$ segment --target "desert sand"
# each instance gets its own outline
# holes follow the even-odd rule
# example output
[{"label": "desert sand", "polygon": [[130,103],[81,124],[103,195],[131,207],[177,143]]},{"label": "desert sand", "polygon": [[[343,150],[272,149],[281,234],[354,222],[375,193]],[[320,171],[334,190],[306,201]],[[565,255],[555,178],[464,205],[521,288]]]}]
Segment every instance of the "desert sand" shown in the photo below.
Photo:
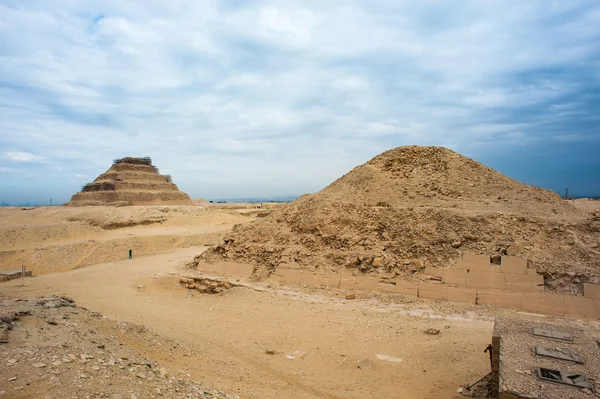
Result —
[{"label": "desert sand", "polygon": [[[176,274],[194,254],[204,249],[192,247],[133,259],[84,267],[69,272],[50,274],[26,280],[23,286],[16,280],[2,285],[2,294],[11,297],[37,296],[57,294],[73,298],[77,304],[115,320],[138,324],[159,335],[190,349],[195,355],[176,358],[159,346],[140,348],[143,357],[153,359],[172,373],[189,374],[190,379],[229,393],[236,393],[243,397],[272,398],[362,398],[366,397],[431,398],[450,398],[460,385],[486,374],[490,361],[482,352],[490,338],[492,323],[490,318],[459,307],[440,308],[426,302],[390,303],[370,294],[353,301],[346,301],[342,294],[331,294],[325,290],[305,291],[270,289],[234,288],[221,295],[192,294],[178,285]],[[357,368],[357,361],[369,358],[373,368],[363,370]],[[424,331],[431,328],[440,330],[440,335],[427,335]],[[274,348],[275,355],[267,355],[261,345]],[[412,316],[399,314],[400,309],[411,312]],[[10,370],[4,370],[0,375],[9,378]]]},{"label": "desert sand", "polygon": [[[36,277],[1,283],[0,292],[5,307],[14,299],[59,295],[69,296],[77,305],[108,317],[92,336],[82,337],[80,352],[97,358],[125,356],[118,353],[104,354],[91,341],[114,342],[123,352],[134,351],[140,359],[153,359],[157,379],[182,378],[192,387],[195,381],[206,390],[215,389],[229,395],[263,398],[361,398],[365,397],[434,398],[453,397],[459,385],[474,381],[486,373],[490,361],[482,353],[490,338],[492,322],[489,314],[456,305],[429,303],[417,300],[395,301],[376,295],[363,294],[353,301],[345,300],[345,293],[322,290],[262,286],[231,289],[221,295],[209,296],[191,292],[178,284],[178,275],[189,271],[189,262],[210,245],[219,243],[234,224],[251,223],[256,219],[239,213],[255,206],[244,204],[238,209],[211,207],[53,207],[29,209],[12,208],[2,209],[4,271],[25,262]],[[148,390],[137,388],[139,367],[133,366],[135,373],[124,372],[122,383],[106,388],[99,376],[123,371],[114,367],[87,363],[78,362],[51,366],[56,349],[47,340],[58,342],[73,333],[67,321],[59,319],[57,328],[46,324],[47,314],[22,318],[27,334],[17,326],[9,335],[9,343],[0,347],[0,361],[5,362],[17,356],[21,369],[2,367],[0,388],[13,397],[34,397],[42,391],[51,398],[80,393],[148,395]],[[66,379],[68,375],[90,374],[82,386],[71,390],[49,380],[55,374]],[[134,333],[113,335],[122,321],[137,327],[134,341],[127,337]],[[18,348],[36,348],[35,361],[26,359]],[[168,397],[176,397],[171,385],[155,386]],[[174,343],[175,353],[154,344],[166,340]],[[31,373],[31,364],[43,362],[48,366],[38,373]],[[356,362],[369,358],[371,369],[359,369]],[[277,354],[268,356],[260,345],[273,347]],[[14,375],[22,375],[18,384],[6,383]],[[440,335],[426,335],[428,328],[439,329]],[[127,259],[128,247],[133,247],[134,259]],[[159,376],[161,367],[169,370],[166,377]],[[63,349],[64,357],[76,349]],[[174,356],[178,351],[194,354]]]},{"label": "desert sand", "polygon": [[233,211],[201,206],[141,206],[127,207],[93,206],[84,207],[0,208],[0,235],[1,239],[0,254],[0,263],[2,270],[19,269],[23,264],[36,275],[69,270],[81,266],[122,259],[131,248],[135,256],[170,249],[218,243],[224,233],[236,224],[251,221],[252,217]]}]

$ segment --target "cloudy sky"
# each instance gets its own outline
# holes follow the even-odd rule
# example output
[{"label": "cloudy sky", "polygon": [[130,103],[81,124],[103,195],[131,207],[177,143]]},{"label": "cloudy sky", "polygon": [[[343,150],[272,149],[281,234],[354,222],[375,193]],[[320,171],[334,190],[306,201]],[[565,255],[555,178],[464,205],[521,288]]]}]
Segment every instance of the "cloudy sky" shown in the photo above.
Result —
[{"label": "cloudy sky", "polygon": [[234,0],[220,1],[0,0],[0,202],[62,202],[109,167],[113,159],[125,156],[151,156],[163,173],[170,173],[179,187],[193,197],[220,198],[291,195],[317,191],[344,173],[386,149],[409,144],[444,145],[526,183],[581,195],[600,194],[600,3],[596,0],[463,0],[276,1]]}]

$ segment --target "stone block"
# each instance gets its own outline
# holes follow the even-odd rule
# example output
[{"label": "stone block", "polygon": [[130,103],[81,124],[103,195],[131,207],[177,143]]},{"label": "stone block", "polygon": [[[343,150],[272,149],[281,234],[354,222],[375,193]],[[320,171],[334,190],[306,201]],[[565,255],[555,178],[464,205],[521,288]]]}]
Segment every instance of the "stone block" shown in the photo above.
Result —
[{"label": "stone block", "polygon": [[561,316],[565,314],[564,295],[560,294],[534,293],[522,292],[523,296],[521,310],[528,312],[556,315],[560,315]]},{"label": "stone block", "polygon": [[446,288],[448,287],[444,284],[440,284],[421,282],[419,285],[419,289],[418,294],[419,298],[439,300],[446,301],[447,295]]},{"label": "stone block", "polygon": [[505,273],[506,289],[512,291],[535,292],[544,292],[544,280],[542,275],[519,274]]},{"label": "stone block", "polygon": [[339,274],[331,273],[327,273],[323,275],[321,285],[331,288],[339,288],[340,286],[341,277]]},{"label": "stone block", "polygon": [[481,305],[492,305],[504,308],[513,309],[520,309],[522,304],[522,298],[523,294],[520,292],[510,292],[502,290],[478,289],[477,292],[477,303]]},{"label": "stone block", "polygon": [[466,283],[466,277],[467,273],[466,270],[458,270],[444,269],[442,277],[442,281],[446,284],[450,284],[464,286]]},{"label": "stone block", "polygon": [[283,268],[278,267],[275,274],[281,277],[284,282],[297,284],[301,283],[303,275],[303,271],[299,270]]},{"label": "stone block", "polygon": [[356,277],[351,275],[341,275],[340,282],[340,287],[338,288],[345,290],[351,290],[355,289],[356,281]]},{"label": "stone block", "polygon": [[533,275],[537,274],[537,270],[534,268],[526,268],[525,274],[532,275]]},{"label": "stone block", "polygon": [[370,292],[371,291],[378,291],[379,285],[379,280],[376,278],[368,276],[357,276],[355,289],[358,291]]},{"label": "stone block", "polygon": [[471,271],[467,273],[466,282],[466,286],[474,288],[505,289],[505,278],[504,273],[484,272]]},{"label": "stone block", "polygon": [[427,266],[424,271],[424,274],[427,275],[433,276],[442,277],[444,270],[448,270],[449,269],[441,268],[437,267]]},{"label": "stone block", "polygon": [[468,304],[472,305],[476,305],[476,296],[477,290],[473,288],[459,287],[447,286],[447,301],[451,302]]},{"label": "stone block", "polygon": [[197,270],[201,272],[210,273],[215,273],[215,264],[209,263],[202,261],[200,261],[197,266]]},{"label": "stone block", "polygon": [[537,284],[519,283],[507,283],[506,286],[506,290],[509,291],[520,292],[541,293],[545,292],[545,290],[543,286],[535,285]]},{"label": "stone block", "polygon": [[419,283],[403,280],[396,280],[395,291],[393,292],[400,294],[413,297],[418,297]]},{"label": "stone block", "polygon": [[600,317],[593,298],[589,298],[577,296],[564,295],[564,303],[565,315],[578,316],[597,320]]},{"label": "stone block", "polygon": [[476,271],[488,271],[488,267],[491,265],[490,260],[490,255],[482,255],[470,254],[466,253],[468,254],[464,254],[461,260],[463,269],[468,269]]},{"label": "stone block", "polygon": [[525,274],[527,267],[527,259],[525,258],[514,256],[502,256],[501,271],[505,273],[520,274]]},{"label": "stone block", "polygon": [[584,284],[584,296],[587,297],[596,299],[600,299],[600,285]]},{"label": "stone block", "polygon": [[301,283],[304,284],[312,286],[322,286],[323,274],[318,274],[305,271],[302,275]]},{"label": "stone block", "polygon": [[377,291],[387,293],[394,293],[395,291],[395,285],[390,283],[387,283],[379,282],[377,286]]},{"label": "stone block", "polygon": [[243,278],[249,278],[254,271],[254,267],[251,265],[239,263],[231,262],[223,262],[215,265],[215,272],[221,274],[234,277]]}]

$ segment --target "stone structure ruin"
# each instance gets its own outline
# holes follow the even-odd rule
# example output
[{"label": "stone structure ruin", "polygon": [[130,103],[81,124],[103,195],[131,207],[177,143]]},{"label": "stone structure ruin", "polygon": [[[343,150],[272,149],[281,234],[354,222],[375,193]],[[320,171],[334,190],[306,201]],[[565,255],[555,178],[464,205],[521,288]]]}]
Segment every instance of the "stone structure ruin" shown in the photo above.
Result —
[{"label": "stone structure ruin", "polygon": [[194,205],[188,195],[178,189],[177,185],[173,183],[170,175],[161,175],[158,168],[152,162],[151,157],[137,158],[126,157],[114,161],[112,166],[109,170],[102,174],[91,183],[86,184],[79,193],[75,194],[67,205],[72,206],[112,205],[117,206],[140,205]]}]

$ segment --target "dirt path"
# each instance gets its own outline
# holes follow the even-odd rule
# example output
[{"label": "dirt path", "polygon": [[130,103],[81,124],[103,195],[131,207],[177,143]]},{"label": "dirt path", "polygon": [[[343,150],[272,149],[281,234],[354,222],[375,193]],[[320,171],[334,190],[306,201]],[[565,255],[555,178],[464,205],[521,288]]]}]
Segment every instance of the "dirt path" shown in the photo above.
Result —
[{"label": "dirt path", "polygon": [[[235,288],[218,295],[203,295],[178,287],[168,273],[176,273],[181,265],[203,249],[196,247],[160,253],[117,262],[94,265],[70,271],[27,279],[24,286],[18,281],[1,284],[0,293],[9,296],[63,294],[74,298],[78,304],[113,319],[143,324],[152,331],[193,347],[202,355],[195,358],[173,358],[162,348],[151,355],[159,361],[187,371],[192,378],[222,390],[237,393],[244,398],[452,398],[460,384],[475,380],[489,372],[489,361],[483,350],[491,340],[492,321],[467,314],[462,316],[436,315],[421,304],[402,306],[381,304],[374,301],[344,301],[334,296],[270,289],[263,292],[247,288]],[[373,366],[369,369],[358,369],[357,361],[368,358]],[[257,343],[276,350],[276,355],[268,355]],[[440,329],[440,335],[428,335],[423,332],[430,328]],[[167,277],[153,278],[157,273]]]}]

